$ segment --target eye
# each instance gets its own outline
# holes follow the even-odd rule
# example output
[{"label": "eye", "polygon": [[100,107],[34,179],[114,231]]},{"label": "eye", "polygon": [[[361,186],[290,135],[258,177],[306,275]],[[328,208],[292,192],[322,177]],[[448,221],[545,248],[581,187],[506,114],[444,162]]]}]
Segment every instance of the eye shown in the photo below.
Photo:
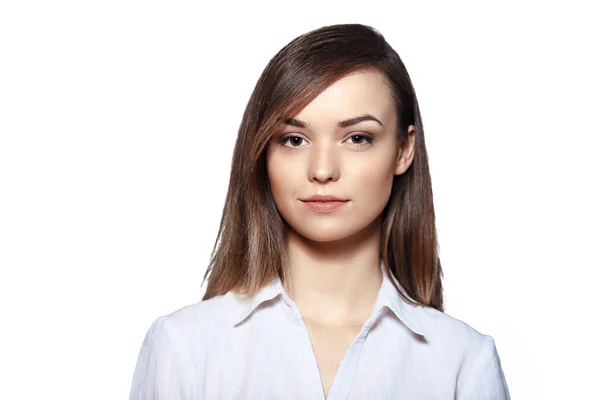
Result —
[{"label": "eye", "polygon": [[[283,146],[288,147],[299,147],[300,144],[302,144],[302,140],[304,140],[304,139],[298,136],[292,135],[284,135],[280,140],[280,142]],[[286,146],[286,142],[289,140],[291,144],[292,142],[292,146]]]},{"label": "eye", "polygon": [[[305,139],[299,136],[293,135],[285,135],[280,138],[280,144],[286,147],[300,147]],[[373,143],[373,139],[371,136],[364,134],[355,134],[348,138],[354,146],[358,147],[368,145]],[[290,145],[286,145],[289,141]]]},{"label": "eye", "polygon": [[[354,145],[358,146],[362,146],[370,144],[372,144],[373,140],[370,136],[362,134],[354,134],[347,140],[351,140]],[[358,144],[355,140],[359,141]]]}]

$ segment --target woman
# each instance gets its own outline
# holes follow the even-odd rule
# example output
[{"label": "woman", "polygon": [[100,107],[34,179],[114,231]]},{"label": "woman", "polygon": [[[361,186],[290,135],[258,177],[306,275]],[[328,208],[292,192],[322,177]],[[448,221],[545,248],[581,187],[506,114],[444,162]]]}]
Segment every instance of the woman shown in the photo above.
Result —
[{"label": "woman", "polygon": [[298,37],[277,53],[261,75],[245,111],[236,143],[228,192],[218,235],[206,276],[208,286],[202,301],[156,319],[146,334],[134,375],[130,399],[510,399],[494,339],[443,313],[442,271],[438,256],[432,192],[422,123],[415,91],[402,61],[380,33],[366,25],[329,25]]}]

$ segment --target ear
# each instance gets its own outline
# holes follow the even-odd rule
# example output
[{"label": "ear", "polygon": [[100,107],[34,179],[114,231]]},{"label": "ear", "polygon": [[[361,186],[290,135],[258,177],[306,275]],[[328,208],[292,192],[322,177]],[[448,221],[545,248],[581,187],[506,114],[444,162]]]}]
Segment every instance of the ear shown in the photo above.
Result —
[{"label": "ear", "polygon": [[403,143],[398,150],[395,172],[393,173],[396,175],[401,175],[409,168],[413,161],[414,157],[415,133],[415,128],[412,124],[408,128],[408,134]]}]

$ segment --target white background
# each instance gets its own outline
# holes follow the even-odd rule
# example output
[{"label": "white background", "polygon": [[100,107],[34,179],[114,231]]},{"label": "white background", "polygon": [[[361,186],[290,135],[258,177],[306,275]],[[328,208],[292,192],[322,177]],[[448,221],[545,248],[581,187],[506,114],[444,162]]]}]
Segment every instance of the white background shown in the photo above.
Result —
[{"label": "white background", "polygon": [[430,160],[445,289],[446,312],[495,339],[513,399],[599,399],[598,259],[599,193],[599,14],[591,2],[413,2],[371,2],[300,2],[272,5],[254,3],[206,5],[200,2],[114,1],[4,1],[0,10],[0,399],[126,399],[138,352],[153,319],[199,300],[205,288],[200,286],[216,236],[226,191],[235,137],[248,97],[267,62],[281,47],[300,34],[323,25],[357,22],[375,26],[399,53],[411,75],[421,105]]}]

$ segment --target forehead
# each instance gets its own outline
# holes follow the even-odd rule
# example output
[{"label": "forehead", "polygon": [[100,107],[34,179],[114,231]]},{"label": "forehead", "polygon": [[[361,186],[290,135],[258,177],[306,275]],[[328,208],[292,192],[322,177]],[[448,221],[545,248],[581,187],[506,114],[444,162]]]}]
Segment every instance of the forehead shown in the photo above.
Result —
[{"label": "forehead", "polygon": [[294,118],[306,121],[311,125],[326,124],[331,122],[364,114],[371,114],[388,126],[395,120],[395,111],[390,89],[384,75],[379,72],[369,70],[353,72],[340,78],[322,92],[298,113]]}]

